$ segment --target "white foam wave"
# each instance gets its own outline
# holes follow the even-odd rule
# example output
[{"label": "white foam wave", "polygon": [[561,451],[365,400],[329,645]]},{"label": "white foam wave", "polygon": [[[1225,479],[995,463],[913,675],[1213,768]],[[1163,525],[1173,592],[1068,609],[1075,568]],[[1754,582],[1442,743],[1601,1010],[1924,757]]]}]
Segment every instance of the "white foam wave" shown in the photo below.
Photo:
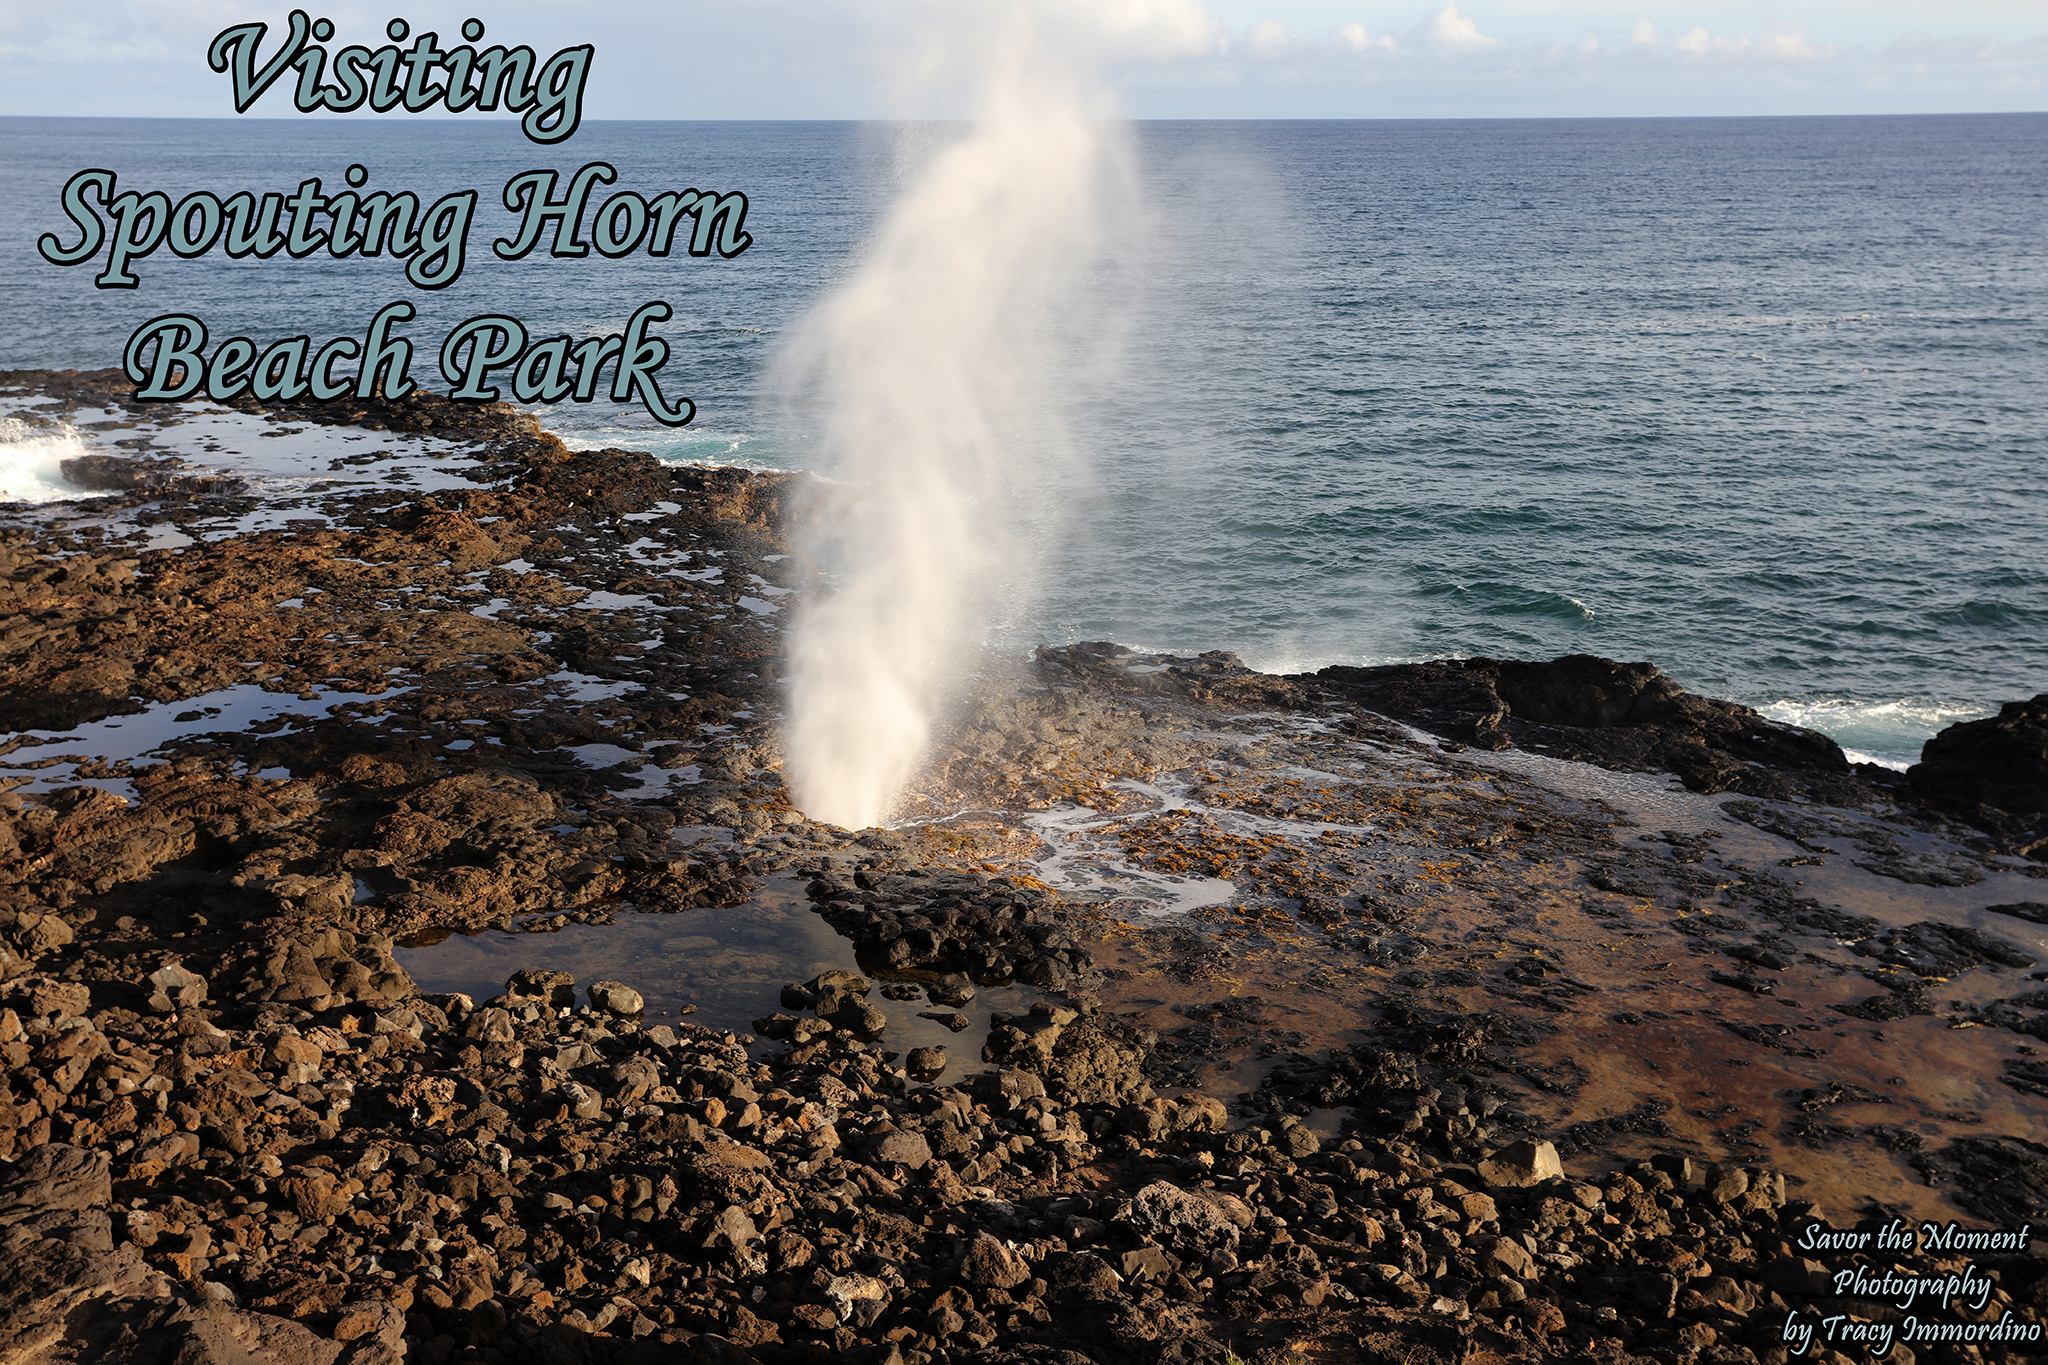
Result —
[{"label": "white foam wave", "polygon": [[680,428],[666,428],[621,412],[602,416],[567,403],[555,406],[537,405],[522,408],[560,438],[567,449],[578,452],[620,449],[650,453],[666,466],[728,465],[771,472],[788,466],[777,464],[778,444],[770,435],[721,427],[713,428],[696,423]]},{"label": "white foam wave", "polygon": [[15,418],[0,418],[0,501],[40,504],[78,498],[87,494],[62,478],[61,462],[92,453],[75,428],[32,425]]},{"label": "white foam wave", "polygon": [[[183,525],[192,538],[209,540],[282,527],[294,520],[327,518],[317,499],[333,490],[373,488],[418,493],[474,488],[464,476],[473,465],[465,445],[440,437],[302,422],[290,423],[195,402],[155,405],[144,415],[82,407],[68,414],[73,426],[50,427],[0,415],[0,500],[43,505],[91,496],[62,479],[61,461],[104,451],[79,433],[101,422],[113,422],[152,457],[179,460],[181,474],[238,478],[261,503],[248,511],[240,502],[202,507],[203,516]],[[4,405],[18,411],[30,404],[8,397]],[[111,524],[133,526],[125,514]]]},{"label": "white foam wave", "polygon": [[1769,719],[1813,729],[1835,740],[1853,762],[1867,762],[1901,770],[1918,761],[1923,743],[1947,726],[1991,714],[1985,707],[1921,696],[1875,701],[1839,696],[1776,700],[1755,708]]}]

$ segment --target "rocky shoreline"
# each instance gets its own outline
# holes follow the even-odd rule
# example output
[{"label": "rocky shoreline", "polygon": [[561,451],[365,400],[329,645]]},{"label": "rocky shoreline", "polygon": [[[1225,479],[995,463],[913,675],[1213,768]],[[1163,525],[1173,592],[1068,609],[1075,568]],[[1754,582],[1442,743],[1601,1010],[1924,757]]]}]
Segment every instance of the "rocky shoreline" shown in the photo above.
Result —
[{"label": "rocky shoreline", "polygon": [[[777,616],[804,579],[779,536],[802,506],[794,477],[664,467],[630,451],[571,453],[516,411],[422,400],[242,415],[375,434],[292,513],[173,454],[178,415],[132,405],[114,374],[0,374],[131,451],[77,472],[111,491],[0,527],[5,736],[0,801],[0,1237],[0,1359],[27,1361],[797,1361],[1788,1360],[1787,1320],[1897,1324],[1910,1314],[1837,1291],[1835,1271],[1988,1275],[1982,1307],[1918,1313],[1948,1325],[2048,1318],[2048,1267],[2038,1250],[1875,1253],[1811,1246],[1813,1234],[1951,1217],[1977,1229],[2048,1221],[2048,1074],[2042,895],[2042,698],[1949,733],[1908,776],[1850,766],[1827,740],[1682,691],[1646,665],[1476,660],[1271,678],[1220,654],[1182,660],[1080,644],[986,676],[896,830],[838,831],[792,809],[779,781]],[[773,883],[797,887],[847,949],[840,967],[777,975],[756,1016],[655,1022],[661,964],[578,985],[560,943],[635,915],[689,924],[752,904]],[[430,940],[492,928],[532,959],[485,991],[437,989]],[[1047,814],[1080,810],[1097,872],[1133,878],[1128,895],[1056,885]],[[353,476],[441,439],[461,485],[424,491]],[[2048,1347],[1992,1335],[1977,1344],[1898,1344],[1885,1360],[2048,1359]],[[1147,915],[1145,887],[1235,888],[1183,915]],[[909,1019],[931,1019],[959,1042],[895,1050]],[[1869,1359],[1846,1335],[1795,1358]]]}]

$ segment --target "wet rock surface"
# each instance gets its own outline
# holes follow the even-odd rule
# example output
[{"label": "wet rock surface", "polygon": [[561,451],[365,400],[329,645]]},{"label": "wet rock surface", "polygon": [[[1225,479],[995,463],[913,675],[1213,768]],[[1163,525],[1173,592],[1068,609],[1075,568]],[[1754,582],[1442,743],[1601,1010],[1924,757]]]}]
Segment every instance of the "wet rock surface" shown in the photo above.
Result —
[{"label": "wet rock surface", "polygon": [[1914,793],[1994,830],[2006,846],[2022,854],[2048,848],[2048,692],[2027,700],[2007,703],[1995,717],[1950,726],[1927,742],[1920,762],[1907,771]]},{"label": "wet rock surface", "polygon": [[[1769,732],[1638,667],[1567,661],[1385,679],[1261,676],[1222,652],[1183,660],[1094,644],[1053,650],[979,699],[937,749],[924,807],[896,830],[842,831],[807,820],[783,792],[775,727],[780,608],[800,586],[778,534],[803,505],[789,479],[566,449],[511,410],[381,402],[270,415],[390,433],[466,432],[471,491],[335,490],[304,523],[221,532],[244,492],[188,486],[146,445],[106,499],[0,530],[10,790],[0,802],[0,1356],[29,1362],[791,1361],[1782,1360],[1785,1315],[1832,1312],[1828,1275],[1871,1256],[1802,1248],[1805,1226],[1876,1227],[1905,1205],[1895,1184],[1844,1185],[1841,1170],[1911,1176],[1921,1210],[1993,1222],[2047,1221],[2038,1121],[2048,1110],[2037,906],[2020,863],[1951,841],[1802,733]],[[751,1035],[652,1018],[633,972],[572,973],[548,954],[551,929],[738,905],[782,878],[850,945],[860,969],[778,976]],[[1673,772],[1752,802],[1727,818],[1658,826],[1479,763],[1477,720],[1458,755],[1403,729],[1451,682],[1515,747]],[[1156,921],[1054,884],[1034,816],[1083,806],[1122,869],[1232,888],[1229,898]],[[509,924],[534,951],[497,994],[421,991],[403,943]],[[1889,1257],[1926,1272],[1972,1261],[1998,1281],[1982,1316],[2042,1311],[2040,1257]],[[76,409],[126,410],[108,375],[14,375]],[[891,1031],[912,1017],[957,1022],[956,1043],[895,1053]],[[170,722],[124,759],[76,726]],[[190,543],[141,549],[102,524],[117,509]],[[1899,905],[1841,895],[1840,878],[1880,882]],[[1001,818],[949,818],[985,799]]]},{"label": "wet rock surface", "polygon": [[[862,959],[882,969],[963,976],[986,985],[1015,980],[1067,993],[1085,990],[1095,982],[1090,956],[1073,935],[1073,917],[1061,913],[1050,895],[980,873],[911,870],[895,873],[857,871],[850,881],[828,876],[813,881],[808,889],[829,922],[854,944]],[[965,1003],[958,991],[934,997],[938,1003]]]},{"label": "wet rock surface", "polygon": [[1858,776],[1833,740],[1812,731],[1768,720],[1749,708],[1688,693],[1654,666],[1576,654],[1545,663],[1482,658],[1369,668],[1331,667],[1314,674],[1315,684],[1377,712],[1411,722],[1451,740],[1494,751],[1516,744],[1566,758],[1636,771],[1673,771],[1695,792],[1739,791],[1780,798],[1796,794],[1817,796],[1841,804],[1858,793]]}]

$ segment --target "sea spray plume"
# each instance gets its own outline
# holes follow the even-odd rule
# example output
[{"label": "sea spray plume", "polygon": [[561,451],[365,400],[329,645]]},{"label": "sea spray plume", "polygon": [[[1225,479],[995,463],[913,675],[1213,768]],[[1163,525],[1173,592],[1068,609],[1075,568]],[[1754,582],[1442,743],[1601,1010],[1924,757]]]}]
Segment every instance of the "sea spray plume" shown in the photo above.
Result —
[{"label": "sea spray plume", "polygon": [[0,418],[0,503],[19,502],[35,504],[75,498],[86,495],[63,476],[62,462],[94,453],[74,428],[63,424],[32,425],[14,417]]},{"label": "sea spray plume", "polygon": [[[837,573],[836,590],[813,598],[793,626],[786,766],[798,804],[813,817],[857,829],[885,820],[925,753],[934,725],[954,697],[964,647],[978,643],[992,610],[1029,598],[1040,531],[1078,470],[1059,401],[1067,378],[1100,358],[1088,333],[1119,226],[1134,221],[1126,127],[1115,116],[1102,66],[1131,35],[1145,35],[1145,6],[1111,6],[1112,27],[1081,19],[1073,6],[1034,5],[944,30],[951,60],[924,59],[927,71],[979,71],[976,121],[927,163],[885,218],[852,278],[799,324],[780,363],[781,387],[818,405],[821,469],[837,486],[799,548]],[[1200,11],[1172,4],[1157,11],[1183,30]]]}]

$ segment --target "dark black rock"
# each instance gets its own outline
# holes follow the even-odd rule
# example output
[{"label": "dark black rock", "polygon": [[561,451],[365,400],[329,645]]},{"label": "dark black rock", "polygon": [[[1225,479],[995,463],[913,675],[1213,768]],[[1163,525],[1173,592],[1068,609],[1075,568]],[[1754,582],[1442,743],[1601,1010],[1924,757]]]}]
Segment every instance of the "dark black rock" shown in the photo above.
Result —
[{"label": "dark black rock", "polygon": [[1932,1183],[1942,1184],[1957,1203],[1995,1227],[2016,1228],[2030,1224],[2037,1227],[2048,1221],[2048,1146],[2013,1136],[1960,1138],[1939,1152],[1916,1162]]},{"label": "dark black rock", "polygon": [[2040,924],[2048,924],[2048,903],[2036,902],[2021,902],[1986,906],[1986,912],[2000,914]]},{"label": "dark black rock", "polygon": [[1367,668],[1332,666],[1306,678],[1348,702],[1418,725],[1448,739],[1492,750],[1516,746],[1625,771],[1674,771],[1693,791],[1740,791],[1772,796],[1817,793],[1837,802],[1861,796],[1863,783],[1833,741],[1813,731],[1771,721],[1749,708],[1690,694],[1650,663],[1620,663],[1589,655],[1573,655],[1544,663],[1480,658]]},{"label": "dark black rock", "polygon": [[1853,945],[1856,953],[1904,967],[1924,977],[1951,977],[1972,967],[1993,963],[2010,967],[2024,967],[2032,963],[2032,956],[2002,940],[1965,927],[1926,921],[1886,932]]},{"label": "dark black rock", "polygon": [[1997,716],[1950,726],[1925,743],[1920,762],[1907,771],[1914,793],[1926,799],[1957,805],[1981,804],[2017,814],[2048,814],[2048,692],[2028,700],[2006,703]]}]

